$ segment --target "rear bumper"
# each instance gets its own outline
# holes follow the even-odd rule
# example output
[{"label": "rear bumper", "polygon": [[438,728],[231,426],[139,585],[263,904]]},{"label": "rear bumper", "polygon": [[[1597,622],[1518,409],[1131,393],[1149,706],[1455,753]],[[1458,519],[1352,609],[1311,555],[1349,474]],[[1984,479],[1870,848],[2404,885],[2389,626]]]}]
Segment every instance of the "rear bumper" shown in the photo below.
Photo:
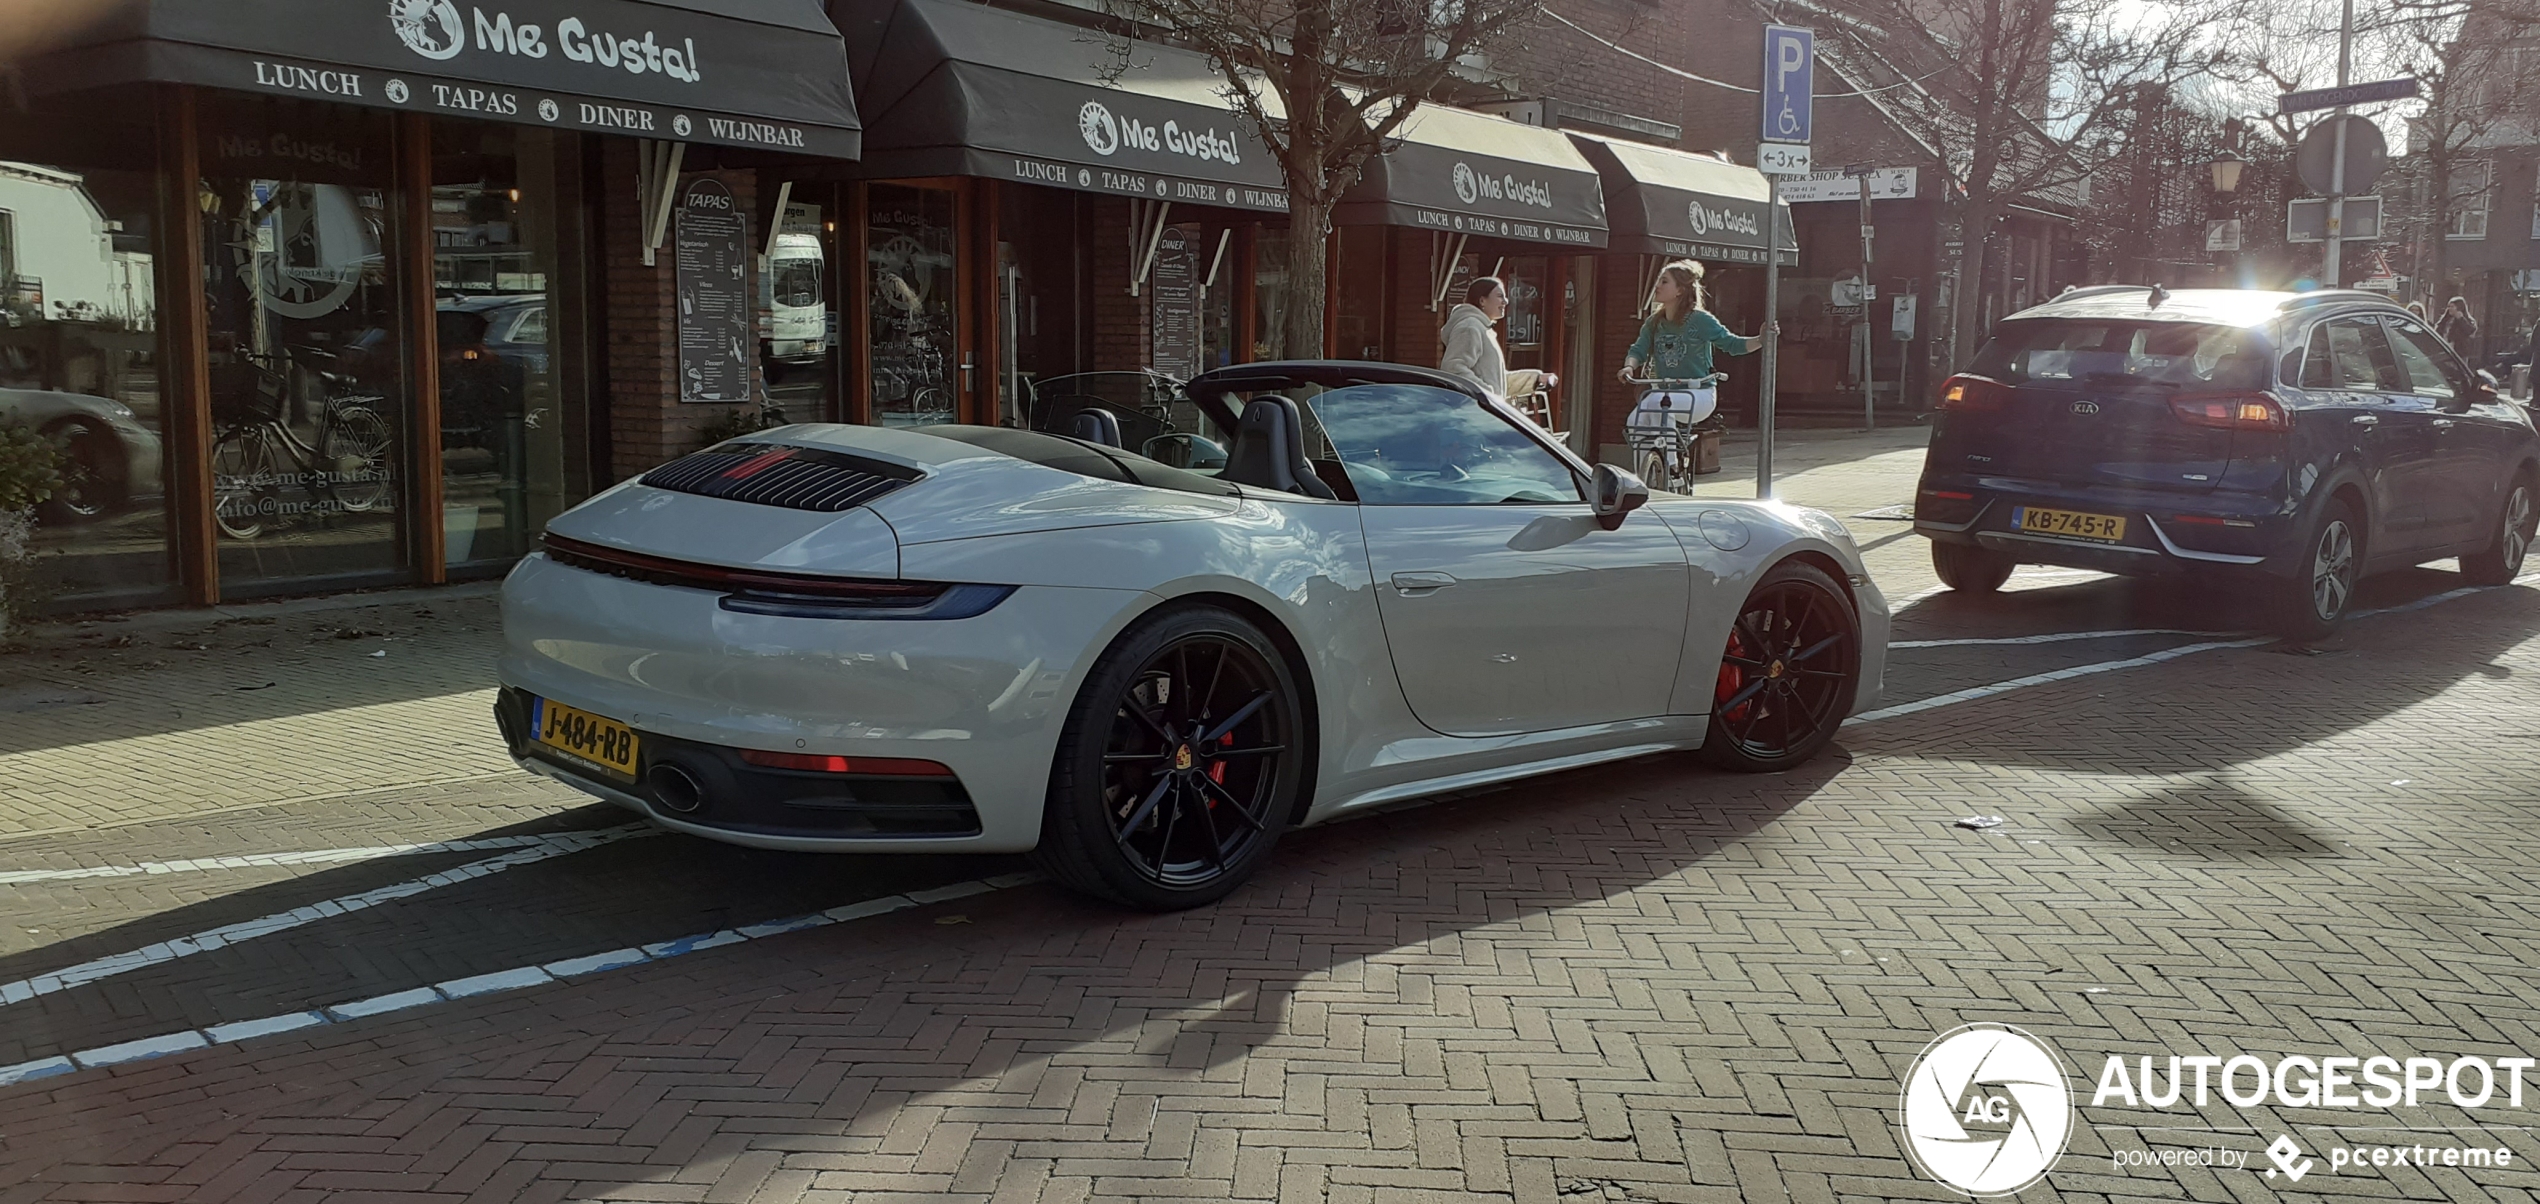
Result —
[{"label": "rear bumper", "polygon": [[[2265,495],[2223,491],[2187,496],[2141,491],[2075,490],[2044,483],[1925,477],[1917,493],[1915,531],[1938,542],[1985,547],[2030,562],[2140,576],[2219,571],[2290,573],[2299,541],[2299,516]],[[2122,540],[2093,541],[2021,530],[2015,519],[2023,509],[2033,507],[2124,517],[2126,526]]]},{"label": "rear bumper", "polygon": [[[516,758],[528,752],[523,695],[534,695],[632,726],[640,743],[632,781],[530,754],[523,764],[600,797],[639,810],[669,828],[756,847],[830,851],[1016,852],[1036,845],[1057,736],[1091,661],[1139,607],[1140,591],[1027,587],[972,619],[920,621],[795,618],[725,611],[712,591],[654,585],[573,569],[534,554],[516,568],[503,589],[504,652],[498,666],[504,735]],[[854,781],[762,769],[739,761],[738,750],[928,760],[951,768],[956,784]],[[706,789],[708,806],[684,815],[663,806],[647,775],[660,760],[676,760]]]}]

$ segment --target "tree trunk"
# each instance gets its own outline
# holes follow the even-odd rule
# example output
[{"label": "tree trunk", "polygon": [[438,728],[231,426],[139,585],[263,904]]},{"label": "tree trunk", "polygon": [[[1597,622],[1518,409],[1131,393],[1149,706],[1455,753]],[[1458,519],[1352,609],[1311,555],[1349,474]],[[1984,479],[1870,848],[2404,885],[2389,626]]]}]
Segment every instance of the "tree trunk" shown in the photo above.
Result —
[{"label": "tree trunk", "polygon": [[1993,223],[1992,200],[1988,194],[1980,199],[1971,192],[1969,199],[1961,206],[1960,246],[1952,319],[1950,359],[1953,372],[1971,358],[1981,330],[1987,252]]},{"label": "tree trunk", "polygon": [[1297,191],[1291,193],[1283,359],[1318,359],[1326,356],[1325,314],[1332,204],[1323,200],[1307,198]]}]

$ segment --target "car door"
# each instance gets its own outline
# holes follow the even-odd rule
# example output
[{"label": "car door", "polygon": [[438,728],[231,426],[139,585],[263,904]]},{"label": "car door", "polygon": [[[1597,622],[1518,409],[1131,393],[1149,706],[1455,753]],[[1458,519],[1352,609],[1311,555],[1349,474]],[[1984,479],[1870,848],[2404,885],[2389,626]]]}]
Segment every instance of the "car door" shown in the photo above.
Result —
[{"label": "car door", "polygon": [[2433,434],[2434,466],[2427,479],[2428,534],[2430,543],[2460,549],[2483,542],[2490,524],[2489,511],[2497,504],[2511,436],[2498,406],[2478,404],[2495,399],[2481,388],[2455,353],[2422,325],[2406,318],[2388,318],[2393,354],[2410,377],[2412,392],[2428,406]]},{"label": "car door", "polygon": [[2328,407],[2306,411],[2343,426],[2320,437],[2347,448],[2364,473],[2372,511],[2369,519],[2374,555],[2407,553],[2429,546],[2423,479],[2435,463],[2430,407],[2410,394],[2378,319],[2368,313],[2329,318],[2314,327],[2303,370],[2304,388],[2331,400]]},{"label": "car door", "polygon": [[1357,493],[1386,640],[1407,702],[1424,726],[1455,736],[1499,736],[1664,715],[1676,676],[1689,600],[1689,563],[1669,527],[1651,512],[1633,512],[1610,531],[1592,514],[1570,466],[1497,412],[1444,386],[1350,385],[1310,401],[1319,433]]}]

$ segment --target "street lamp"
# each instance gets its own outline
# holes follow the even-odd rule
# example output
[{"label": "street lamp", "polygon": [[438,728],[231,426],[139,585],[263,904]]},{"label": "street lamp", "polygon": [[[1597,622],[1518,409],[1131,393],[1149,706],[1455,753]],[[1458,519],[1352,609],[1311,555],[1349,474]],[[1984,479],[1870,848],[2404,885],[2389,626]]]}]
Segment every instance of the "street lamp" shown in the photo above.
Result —
[{"label": "street lamp", "polygon": [[2209,164],[2214,191],[2220,196],[2227,198],[2235,194],[2245,162],[2230,150],[2226,150]]},{"label": "street lamp", "polygon": [[2236,191],[2246,162],[2227,146],[2209,165],[2213,190],[2208,229],[2208,252],[2214,256],[2217,273],[2226,287],[2232,284],[2232,263],[2241,246],[2239,223],[2236,219]]}]

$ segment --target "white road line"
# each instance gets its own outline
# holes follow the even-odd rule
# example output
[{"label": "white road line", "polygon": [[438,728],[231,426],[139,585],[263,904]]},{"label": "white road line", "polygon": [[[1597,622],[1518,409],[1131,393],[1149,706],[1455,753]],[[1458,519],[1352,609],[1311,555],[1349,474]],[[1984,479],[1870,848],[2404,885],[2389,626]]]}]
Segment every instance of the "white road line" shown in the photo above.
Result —
[{"label": "white road line", "polygon": [[2167,649],[2137,657],[2073,667],[1968,689],[1920,700],[1877,709],[1853,716],[1843,726],[1875,722],[1945,706],[1992,697],[2035,686],[2096,674],[2154,664],[2204,651],[2255,646],[2273,642],[2272,636],[2239,640],[2206,642]]},{"label": "white road line", "polygon": [[92,960],[23,980],[0,984],[0,1005],[9,1005],[267,935],[536,862],[635,837],[657,835],[660,830],[639,824],[563,835],[551,841],[429,875],[163,941],[138,949]]},{"label": "white road line", "polygon": [[[2077,666],[1962,690],[1930,698],[1875,709],[1849,718],[1843,726],[1869,723],[2079,677],[2154,664],[2206,651],[2250,647],[2276,642],[2272,636],[2232,640],[2208,641],[2158,651],[2136,657]],[[2507,586],[2465,587],[2394,606],[2351,613],[2349,621],[2424,609],[2449,601],[2499,589],[2540,582],[2540,571],[2520,576]],[[2074,638],[2114,634],[2158,634],[2149,632],[2124,632],[2116,633],[2074,633]],[[1918,646],[1930,646],[1933,642],[1920,642]]]},{"label": "white road line", "polygon": [[394,857],[538,847],[579,836],[579,832],[491,837],[420,843],[353,847],[185,859],[181,860],[55,870],[0,870],[0,885],[304,865],[339,864]]},{"label": "white road line", "polygon": [[2170,635],[2210,635],[2219,633],[2179,629],[2126,629],[2074,632],[2061,632],[2012,637],[1934,639],[1890,642],[1890,650],[1944,647],[1998,645],[2022,645],[2072,641]]},{"label": "white road line", "polygon": [[705,949],[830,925],[1033,883],[1043,879],[1037,872],[1020,872],[863,901],[823,911],[605,953],[498,971],[308,1010],[145,1037],[0,1068],[0,1087],[126,1062],[232,1044],[263,1036],[408,1010],[450,1000],[489,995],[671,959]]}]

